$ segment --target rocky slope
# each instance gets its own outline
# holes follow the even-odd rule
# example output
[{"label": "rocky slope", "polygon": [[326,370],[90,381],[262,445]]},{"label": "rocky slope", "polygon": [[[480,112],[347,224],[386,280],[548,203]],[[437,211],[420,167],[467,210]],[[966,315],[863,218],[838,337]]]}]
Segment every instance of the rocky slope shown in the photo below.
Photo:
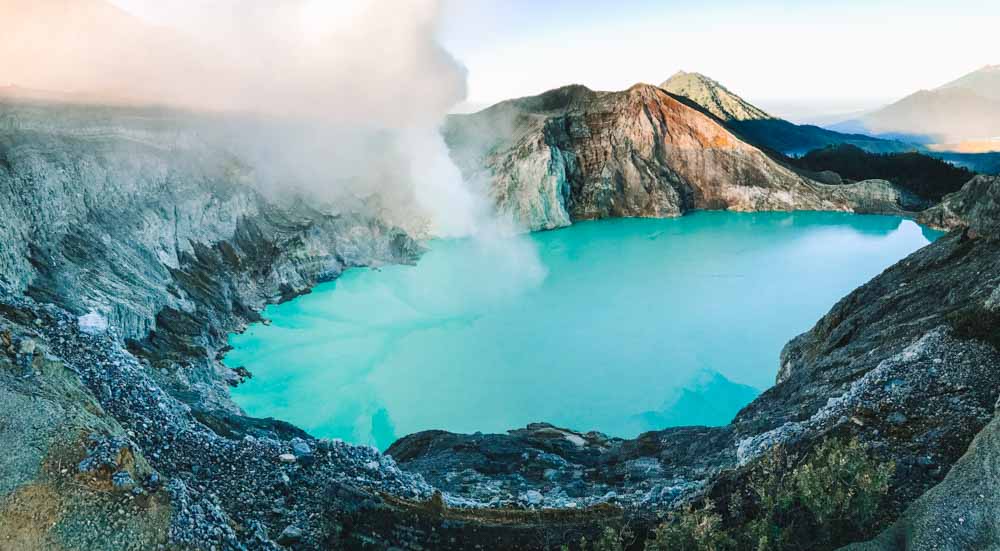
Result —
[{"label": "rocky slope", "polygon": [[[252,176],[238,160],[201,142],[178,121],[185,114],[117,109],[16,104],[3,106],[10,124],[0,132],[0,292],[0,426],[13,448],[0,464],[0,526],[18,526],[17,532],[0,531],[0,548],[145,549],[170,541],[183,548],[272,548],[289,525],[295,539],[321,546],[319,538],[333,537],[340,506],[357,507],[378,495],[354,488],[375,488],[405,497],[430,497],[433,490],[418,478],[401,472],[372,450],[304,440],[293,446],[288,439],[308,436],[285,423],[244,418],[229,400],[226,388],[242,376],[217,362],[228,334],[259,318],[262,305],[300,294],[353,265],[414,261],[420,249],[407,235],[365,215],[326,213],[296,200],[273,200],[258,192]],[[40,524],[32,531],[21,526],[27,517]],[[332,515],[317,519],[318,509]]]},{"label": "rocky slope", "polygon": [[[873,541],[852,547],[857,550],[922,549],[960,549],[991,548],[998,545],[997,531],[998,485],[996,475],[1000,452],[1000,416],[995,416],[977,436],[961,459],[952,467],[944,481],[916,500],[895,524]],[[971,242],[995,242],[1000,236],[997,205],[1000,198],[1000,179],[979,177],[960,191],[946,198],[945,202],[928,213],[930,221],[956,223],[968,228],[964,234]],[[969,336],[1000,346],[1000,287],[993,287],[992,291],[980,295],[975,309],[964,318],[959,330]],[[969,274],[989,280],[996,278],[995,265],[991,271]]]},{"label": "rocky slope", "polygon": [[867,185],[827,186],[797,173],[735,136],[715,119],[655,86],[639,84],[623,92],[595,92],[581,86],[564,87],[538,96],[504,102],[476,114],[450,116],[445,132],[454,157],[468,179],[479,182],[491,193],[499,211],[527,229],[548,229],[568,225],[574,220],[624,216],[660,217],[677,216],[693,209],[725,209],[737,211],[785,210],[830,210],[864,212],[899,212],[911,207],[905,194],[893,191],[886,198],[884,185],[878,185],[876,194]]}]

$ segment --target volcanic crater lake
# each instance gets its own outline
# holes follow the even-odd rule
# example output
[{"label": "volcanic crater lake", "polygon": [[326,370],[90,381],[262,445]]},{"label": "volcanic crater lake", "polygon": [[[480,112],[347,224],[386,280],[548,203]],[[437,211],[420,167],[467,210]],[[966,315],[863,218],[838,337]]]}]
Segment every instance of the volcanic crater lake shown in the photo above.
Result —
[{"label": "volcanic crater lake", "polygon": [[417,265],[348,270],[337,280],[317,286],[312,293],[265,310],[270,325],[256,324],[232,338],[226,365],[248,367],[254,377],[231,393],[248,415],[288,420],[315,435],[385,448],[397,438],[421,430],[440,429],[458,432],[501,432],[540,420],[582,431],[596,430],[624,438],[675,425],[724,425],[761,391],[773,384],[782,347],[792,337],[807,330],[843,296],[939,235],[903,218],[814,212],[758,213],[697,212],[677,219],[625,219],[578,223],[568,228],[523,236],[520,249],[536,249],[538,262],[530,268],[532,255],[497,253],[497,246],[470,239],[432,241]]}]

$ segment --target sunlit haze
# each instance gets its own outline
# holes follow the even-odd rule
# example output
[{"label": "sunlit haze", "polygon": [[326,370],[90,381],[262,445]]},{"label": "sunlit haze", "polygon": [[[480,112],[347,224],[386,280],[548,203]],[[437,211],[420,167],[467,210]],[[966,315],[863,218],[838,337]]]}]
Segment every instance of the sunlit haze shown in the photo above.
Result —
[{"label": "sunlit haze", "polygon": [[529,95],[569,83],[580,83],[596,89],[623,89],[636,82],[660,83],[677,70],[697,71],[711,76],[749,100],[775,110],[801,113],[809,110],[849,112],[890,102],[920,89],[932,88],[988,64],[997,63],[996,25],[1000,3],[975,0],[940,2],[924,0],[851,0],[836,2],[773,0],[751,3],[729,0],[702,2],[631,0],[609,3],[596,0],[514,1],[450,1],[442,33],[446,47],[469,69],[469,103],[488,104],[504,98]]},{"label": "sunlit haze", "polygon": [[[446,49],[468,69],[468,99],[455,109],[469,110],[508,98],[534,94],[569,83],[580,83],[596,89],[623,89],[636,82],[659,83],[678,69],[706,73],[756,104],[793,118],[860,111],[888,103],[917,90],[932,88],[996,60],[995,22],[1000,13],[1000,3],[965,0],[949,2],[887,0],[828,3],[772,0],[750,4],[731,0],[703,3],[627,0],[610,5],[596,0],[534,2],[529,0],[445,0],[436,32]],[[249,12],[262,12],[266,3],[241,0],[188,0],[168,3],[150,0],[112,0],[120,7],[154,24],[192,28],[213,23],[213,35],[223,38],[238,29],[219,28],[218,21],[238,21]],[[335,1],[309,0],[301,3],[301,31],[306,42],[321,40],[323,33],[352,27],[366,1],[359,0]],[[379,39],[371,36],[366,46],[377,51],[381,46]]]}]

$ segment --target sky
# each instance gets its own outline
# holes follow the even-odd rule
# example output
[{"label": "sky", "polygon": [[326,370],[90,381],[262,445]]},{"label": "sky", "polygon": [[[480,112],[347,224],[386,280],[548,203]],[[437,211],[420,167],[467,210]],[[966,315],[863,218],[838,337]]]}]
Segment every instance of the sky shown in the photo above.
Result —
[{"label": "sky", "polygon": [[1000,2],[976,0],[871,0],[793,1],[789,0],[684,2],[669,0],[505,0],[448,0],[441,34],[444,44],[468,70],[470,104],[488,104],[504,98],[535,94],[568,83],[580,83],[596,89],[623,89],[637,82],[659,83],[680,69],[708,74],[750,101],[790,113],[850,112],[885,104],[921,89],[932,88],[986,65],[1000,63],[1000,43],[996,39],[996,24],[1000,17]]},{"label": "sky", "polygon": [[[678,70],[701,71],[761,107],[800,118],[872,109],[922,89],[930,89],[988,64],[1000,64],[1000,45],[996,40],[996,22],[1000,17],[1000,3],[993,0],[841,0],[837,1],[783,0],[689,2],[672,0],[444,0],[438,32],[442,44],[468,70],[468,96],[464,108],[485,106],[507,98],[536,94],[565,84],[578,83],[604,90],[624,89],[637,82],[659,83]],[[112,0],[125,9],[153,20],[196,19],[206,12],[224,12],[243,0],[182,0],[174,3],[151,0]],[[333,10],[349,25],[353,0],[312,0],[318,11]],[[372,36],[372,47],[377,49],[379,37]]]}]

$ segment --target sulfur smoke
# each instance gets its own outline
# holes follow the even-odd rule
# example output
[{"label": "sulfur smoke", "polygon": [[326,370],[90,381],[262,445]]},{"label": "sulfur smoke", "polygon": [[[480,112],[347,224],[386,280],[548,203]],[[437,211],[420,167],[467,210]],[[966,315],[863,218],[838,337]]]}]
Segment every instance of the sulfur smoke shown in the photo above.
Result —
[{"label": "sulfur smoke", "polygon": [[[7,83],[100,101],[165,105],[227,114],[209,133],[249,162],[270,191],[292,189],[332,202],[359,201],[379,203],[394,220],[412,231],[419,226],[436,236],[491,235],[508,231],[493,218],[488,200],[470,190],[451,160],[438,128],[448,111],[465,97],[465,70],[436,40],[440,8],[438,0],[218,0],[212,1],[106,0],[1,0],[0,86]],[[144,5],[155,17],[140,14]]]}]

